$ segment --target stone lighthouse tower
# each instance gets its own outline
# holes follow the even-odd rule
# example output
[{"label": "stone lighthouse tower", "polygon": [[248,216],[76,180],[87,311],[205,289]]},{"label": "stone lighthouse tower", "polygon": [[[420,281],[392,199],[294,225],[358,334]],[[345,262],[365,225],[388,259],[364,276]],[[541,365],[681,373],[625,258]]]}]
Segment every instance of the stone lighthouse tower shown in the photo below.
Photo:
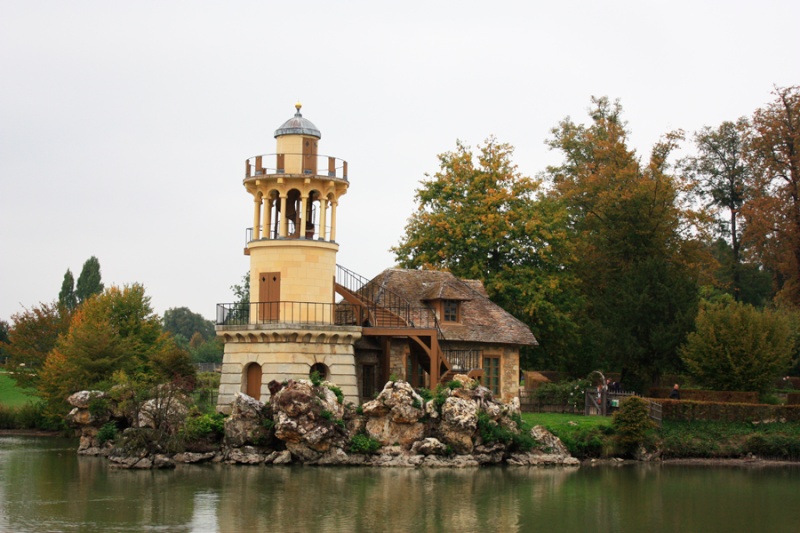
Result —
[{"label": "stone lighthouse tower", "polygon": [[217,334],[225,341],[218,409],[225,412],[237,393],[242,392],[262,401],[269,400],[268,382],[309,377],[313,370],[339,386],[348,401],[358,402],[353,344],[361,337],[361,328],[355,325],[338,325],[335,297],[336,256],[339,246],[336,242],[336,219],[339,200],[348,190],[347,162],[337,158],[321,155],[318,150],[321,133],[313,123],[302,116],[298,102],[295,115],[275,130],[276,153],[253,156],[246,161],[243,184],[253,201],[252,215],[253,225],[248,231],[244,253],[250,257],[250,304],[219,304],[217,312]]}]

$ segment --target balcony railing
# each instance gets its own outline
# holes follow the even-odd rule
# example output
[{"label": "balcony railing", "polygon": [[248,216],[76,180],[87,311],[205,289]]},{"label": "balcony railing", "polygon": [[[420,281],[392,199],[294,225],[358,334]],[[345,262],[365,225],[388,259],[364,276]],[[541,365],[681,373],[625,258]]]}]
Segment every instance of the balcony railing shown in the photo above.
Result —
[{"label": "balcony railing", "polygon": [[443,350],[443,355],[450,363],[453,370],[467,372],[471,370],[482,368],[482,360],[483,350]]},{"label": "balcony railing", "polygon": [[264,154],[252,157],[246,160],[246,166],[245,179],[261,176],[288,174],[302,174],[323,176],[348,181],[348,165],[346,161],[331,156],[321,155],[307,155],[295,153],[277,153],[275,154]]},{"label": "balcony railing", "polygon": [[[362,326],[369,320],[375,320],[375,311],[366,307],[345,302],[330,303],[280,301],[278,302],[230,303],[217,304],[216,324],[228,326],[255,324],[273,324],[277,323],[292,324]],[[404,306],[396,308],[384,308],[392,317],[375,326],[398,329],[419,328],[436,329],[435,316],[426,308]]]},{"label": "balcony railing", "polygon": [[217,304],[216,325],[227,325],[270,324],[278,323],[322,325],[354,325],[357,315],[349,304],[342,304],[307,302],[278,301],[278,302],[231,303]]}]

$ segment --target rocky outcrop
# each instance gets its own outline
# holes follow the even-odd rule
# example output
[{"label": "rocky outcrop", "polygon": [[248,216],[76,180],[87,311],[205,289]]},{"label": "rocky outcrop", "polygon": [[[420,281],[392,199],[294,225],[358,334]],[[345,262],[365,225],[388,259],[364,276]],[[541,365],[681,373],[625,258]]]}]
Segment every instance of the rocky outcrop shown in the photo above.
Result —
[{"label": "rocky outcrop", "polygon": [[[245,465],[301,463],[319,465],[351,465],[397,467],[463,468],[499,464],[523,466],[540,465],[578,465],[559,439],[537,425],[528,435],[520,435],[519,403],[505,404],[494,399],[491,391],[466,376],[455,376],[460,385],[438,389],[424,398],[405,381],[389,381],[375,399],[359,407],[343,405],[335,384],[299,380],[270,384],[271,403],[265,404],[244,394],[237,394],[224,424],[225,437],[219,448],[208,450],[188,447],[179,453],[169,453],[162,447],[142,444],[157,440],[154,435],[165,428],[131,427],[125,430],[127,446],[104,446],[113,465],[119,468],[168,468],[180,463],[220,462]],[[111,405],[105,415],[97,411],[98,398],[105,399],[102,392],[84,392],[71,400],[76,410],[70,419],[87,434],[86,450],[96,444],[90,437],[114,413]],[[137,426],[144,422],[140,416],[135,421]],[[96,407],[89,414],[89,405]]]}]

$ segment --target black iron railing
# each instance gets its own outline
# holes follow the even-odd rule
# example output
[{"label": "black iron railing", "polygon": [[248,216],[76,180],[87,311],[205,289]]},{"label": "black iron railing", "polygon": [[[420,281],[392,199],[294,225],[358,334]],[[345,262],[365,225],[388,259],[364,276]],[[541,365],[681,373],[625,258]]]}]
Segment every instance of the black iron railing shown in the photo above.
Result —
[{"label": "black iron railing", "polygon": [[323,325],[358,325],[356,321],[359,315],[359,309],[355,306],[345,303],[335,304],[331,303],[279,301],[273,302],[231,303],[217,304],[216,325],[229,326],[255,324],[273,324],[277,323]]},{"label": "black iron railing", "polygon": [[452,368],[451,369],[455,371],[462,371],[467,372],[471,370],[482,368],[482,360],[483,350],[443,350],[443,355],[450,363]]}]

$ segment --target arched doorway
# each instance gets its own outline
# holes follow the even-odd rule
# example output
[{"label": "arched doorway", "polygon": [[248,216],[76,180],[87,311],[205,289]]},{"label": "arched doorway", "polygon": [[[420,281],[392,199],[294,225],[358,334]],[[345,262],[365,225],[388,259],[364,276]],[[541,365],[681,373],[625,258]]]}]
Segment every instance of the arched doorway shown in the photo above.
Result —
[{"label": "arched doorway", "polygon": [[257,400],[261,400],[262,369],[260,365],[256,363],[252,363],[246,367],[246,374],[245,393],[249,396]]}]

